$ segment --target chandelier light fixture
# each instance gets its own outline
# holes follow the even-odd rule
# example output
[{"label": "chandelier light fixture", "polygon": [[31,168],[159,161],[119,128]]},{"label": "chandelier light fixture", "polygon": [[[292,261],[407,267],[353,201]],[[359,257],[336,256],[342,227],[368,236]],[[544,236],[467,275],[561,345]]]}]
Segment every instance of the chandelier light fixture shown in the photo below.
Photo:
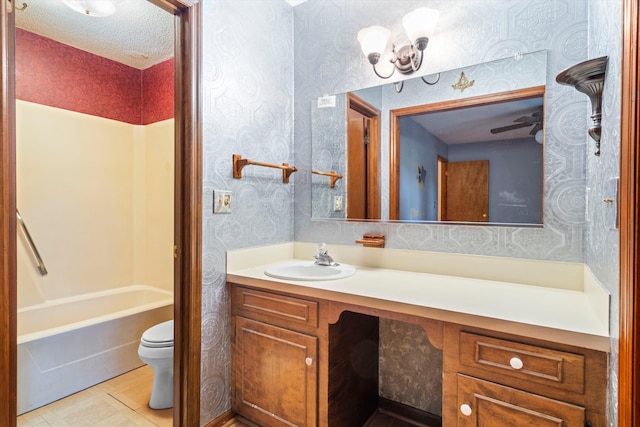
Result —
[{"label": "chandelier light fixture", "polygon": [[402,21],[403,26],[409,39],[409,44],[397,48],[394,44],[391,49],[392,55],[390,61],[394,66],[390,74],[386,75],[380,74],[376,67],[380,60],[383,52],[386,50],[391,31],[381,26],[372,26],[360,30],[357,37],[364,54],[372,65],[375,74],[382,79],[389,79],[397,69],[401,74],[409,74],[420,69],[423,59],[423,52],[427,46],[436,24],[439,16],[439,11],[425,7],[421,7],[405,15]]}]

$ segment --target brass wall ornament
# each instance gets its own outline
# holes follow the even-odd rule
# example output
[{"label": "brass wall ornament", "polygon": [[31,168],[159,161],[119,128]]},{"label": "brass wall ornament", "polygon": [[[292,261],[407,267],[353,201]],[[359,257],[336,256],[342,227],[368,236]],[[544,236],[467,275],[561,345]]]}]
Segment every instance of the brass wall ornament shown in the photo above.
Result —
[{"label": "brass wall ornament", "polygon": [[468,88],[474,85],[475,80],[473,80],[469,81],[467,77],[465,76],[464,72],[461,72],[460,78],[456,84],[452,85],[453,90],[459,90],[462,92],[467,88]]},{"label": "brass wall ornament", "polygon": [[604,56],[577,64],[563,71],[557,75],[556,81],[561,84],[574,86],[576,90],[587,95],[591,102],[593,126],[588,129],[588,133],[596,143],[596,151],[593,153],[598,157],[600,154],[602,93],[604,85],[606,70],[608,61],[608,57]]}]

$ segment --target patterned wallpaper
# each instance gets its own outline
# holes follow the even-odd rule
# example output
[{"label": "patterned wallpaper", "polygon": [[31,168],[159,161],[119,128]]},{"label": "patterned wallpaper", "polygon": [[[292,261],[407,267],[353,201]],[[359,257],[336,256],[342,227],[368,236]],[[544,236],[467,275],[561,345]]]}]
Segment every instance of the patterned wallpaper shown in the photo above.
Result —
[{"label": "patterned wallpaper", "polygon": [[[203,179],[203,255],[202,360],[201,422],[206,423],[230,408],[229,357],[229,309],[225,275],[225,250],[252,246],[293,241],[293,189],[301,172],[293,173],[289,184],[283,184],[280,170],[249,166],[243,169],[243,179],[232,178],[232,154],[239,154],[246,158],[262,162],[294,164],[292,135],[293,129],[293,9],[282,0],[208,0],[203,3]],[[232,190],[232,214],[212,214],[212,193],[214,189]]]},{"label": "patterned wallpaper", "polygon": [[[328,172],[332,170],[343,175],[343,179],[336,181],[334,188],[330,188],[330,182],[328,177],[312,174],[312,210],[314,218],[323,218],[342,219],[346,218],[346,179],[347,173],[346,150],[346,125],[347,99],[345,94],[335,94],[335,108],[318,108],[317,102],[312,102],[312,132],[315,143],[313,150],[313,170]],[[335,197],[342,197],[343,205],[343,210],[334,210]]]},{"label": "patterned wallpaper", "polygon": [[149,124],[173,117],[173,58],[146,70],[140,70],[93,54],[27,31],[16,28],[16,76],[17,98],[21,100],[134,124]]},{"label": "patterned wallpaper", "polygon": [[[311,105],[317,97],[327,93],[340,93],[380,84],[356,42],[356,35],[360,28],[376,24],[392,28],[392,40],[402,41],[401,16],[419,6],[435,7],[440,11],[440,21],[427,49],[422,75],[512,56],[517,52],[547,51],[544,206],[544,228],[397,224],[311,220],[311,180],[308,174],[299,174],[295,193],[295,236],[298,241],[324,241],[330,244],[351,244],[365,232],[386,233],[388,247],[408,249],[579,262],[587,262],[598,278],[612,293],[612,331],[617,330],[618,234],[605,228],[597,201],[605,197],[604,180],[618,175],[619,149],[619,65],[621,4],[619,0],[550,0],[520,1],[416,0],[382,1],[311,0],[295,8],[295,127],[294,132],[296,165],[302,170],[308,170],[311,163]],[[598,158],[591,155],[593,145],[586,135],[590,111],[587,98],[573,89],[556,83],[555,76],[565,68],[599,55],[610,55],[609,76],[605,90],[603,128],[603,155]],[[403,375],[402,363],[380,359],[381,390],[395,380],[384,376]],[[613,353],[611,367],[609,418],[615,426],[617,355]],[[394,347],[394,335],[381,328],[381,353]],[[405,402],[412,399],[412,392],[401,387],[389,392]],[[585,198],[587,185],[591,188],[587,223]],[[613,347],[617,348],[617,337],[613,338]]]},{"label": "patterned wallpaper", "polygon": [[295,203],[295,238],[300,241],[325,241],[338,244],[351,244],[365,232],[379,232],[386,235],[388,247],[408,249],[582,262],[583,257],[586,141],[585,136],[587,99],[573,89],[555,83],[555,76],[559,71],[587,58],[588,11],[582,2],[571,0],[508,1],[424,0],[376,1],[358,0],[311,0],[294,8],[295,74],[295,163],[302,172],[311,168],[311,105],[317,97],[327,93],[338,93],[381,84],[381,80],[374,75],[356,40],[357,33],[362,27],[377,24],[392,28],[392,39],[402,43],[401,19],[403,15],[417,7],[426,5],[440,10],[439,23],[426,51],[425,63],[420,73],[426,75],[436,72],[513,56],[517,52],[547,51],[547,116],[545,158],[544,208],[545,226],[541,228],[397,224],[329,221],[316,221],[311,218],[311,179],[309,173],[300,173],[296,180]]},{"label": "patterned wallpaper", "polygon": [[[609,243],[588,244],[606,233],[584,222],[586,173],[591,147],[586,138],[588,99],[581,93],[555,83],[556,73],[589,57],[589,21],[610,20],[608,28],[619,26],[616,11],[618,0],[592,0],[592,11],[601,15],[590,18],[586,0],[480,0],[311,0],[292,9],[280,0],[212,0],[204,3],[204,62],[203,67],[204,117],[203,310],[202,351],[202,423],[208,422],[229,408],[229,361],[228,298],[225,282],[225,250],[292,240],[349,244],[366,232],[386,233],[388,246],[396,248],[582,262],[587,258],[601,279],[614,287],[617,281],[605,279],[615,267],[596,267],[598,256],[616,246]],[[424,4],[441,10],[438,32],[430,42],[422,75],[508,57],[517,52],[547,51],[547,117],[545,155],[545,226],[540,229],[509,227],[394,224],[312,220],[311,129],[311,105],[319,95],[337,93],[380,84],[355,40],[358,29],[377,23],[394,29],[393,38],[401,41],[400,20],[405,13]],[[289,184],[283,184],[277,171],[253,167],[245,168],[242,181],[231,178],[231,155],[235,153],[260,161],[293,163],[299,170]],[[212,215],[212,189],[232,189],[232,215]],[[393,335],[401,330],[409,336],[415,335],[398,323],[383,324],[381,353],[389,362]],[[386,394],[410,401],[414,393],[387,386],[398,380],[382,373],[381,386]],[[603,141],[603,158],[611,166],[617,159],[610,143]],[[615,108],[616,94],[612,89],[605,116]],[[608,37],[603,49],[616,46],[615,37]],[[605,133],[615,133],[615,126],[605,125]],[[391,372],[396,363],[382,363],[381,372],[388,365]],[[605,10],[615,2],[614,10]],[[436,350],[430,357],[439,357]]]},{"label": "patterned wallpaper", "polygon": [[[612,338],[609,377],[609,394],[608,417],[611,426],[617,426],[618,350],[619,328],[619,232],[607,227],[603,215],[608,206],[601,202],[605,198],[611,197],[606,184],[610,179],[619,177],[620,151],[620,101],[621,79],[621,54],[622,32],[621,26],[622,2],[618,0],[591,0],[589,10],[589,59],[604,56],[609,58],[603,94],[603,106],[601,152],[599,157],[592,155],[594,141],[584,136],[589,148],[587,156],[587,185],[589,189],[588,217],[585,235],[585,261],[600,281],[611,293],[610,329]],[[586,115],[590,116],[590,106]]]},{"label": "patterned wallpaper", "polygon": [[380,319],[380,336],[383,343],[379,350],[379,396],[411,406],[436,415],[442,416],[442,361],[443,353],[431,345],[423,328],[418,325],[384,319]]}]

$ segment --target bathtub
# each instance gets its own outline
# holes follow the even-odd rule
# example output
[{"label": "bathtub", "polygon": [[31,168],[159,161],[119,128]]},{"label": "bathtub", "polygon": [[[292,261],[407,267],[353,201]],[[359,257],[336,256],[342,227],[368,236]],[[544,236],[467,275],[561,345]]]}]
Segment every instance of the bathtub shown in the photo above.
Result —
[{"label": "bathtub", "polygon": [[173,293],[146,285],[134,285],[107,291],[98,292],[51,301],[45,303],[18,309],[18,348],[17,397],[19,415],[89,387],[143,365],[137,355],[138,344],[143,331],[158,323],[173,318]]}]

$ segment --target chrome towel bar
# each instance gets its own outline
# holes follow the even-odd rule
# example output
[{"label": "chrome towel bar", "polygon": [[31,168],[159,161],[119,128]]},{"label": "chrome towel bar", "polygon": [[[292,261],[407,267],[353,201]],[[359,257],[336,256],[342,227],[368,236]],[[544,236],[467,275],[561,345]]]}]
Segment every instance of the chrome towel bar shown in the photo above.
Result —
[{"label": "chrome towel bar", "polygon": [[16,210],[16,215],[18,223],[25,237],[29,247],[37,263],[37,267],[41,275],[45,276],[48,272],[40,255],[32,238],[22,217],[18,210]]}]

